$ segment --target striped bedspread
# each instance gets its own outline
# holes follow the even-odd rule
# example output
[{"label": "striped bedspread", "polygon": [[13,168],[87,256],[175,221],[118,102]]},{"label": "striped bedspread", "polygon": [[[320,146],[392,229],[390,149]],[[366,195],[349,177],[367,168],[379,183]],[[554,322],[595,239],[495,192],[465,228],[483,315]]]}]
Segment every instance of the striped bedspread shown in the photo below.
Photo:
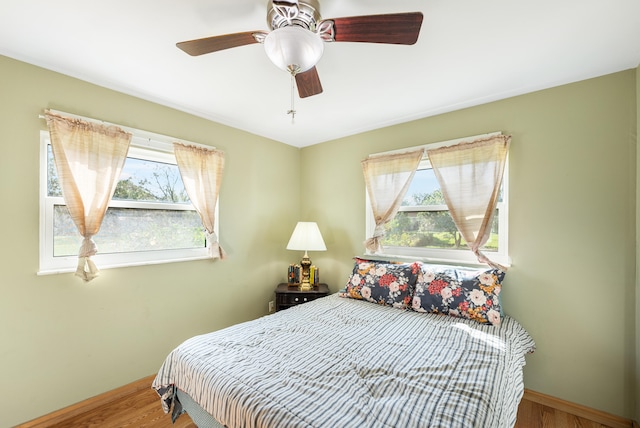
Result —
[{"label": "striped bedspread", "polygon": [[269,316],[189,339],[172,351],[161,366],[152,387],[164,394],[162,402],[165,411],[170,411],[175,387],[185,392],[218,421],[228,427],[490,427],[511,427],[515,424],[518,404],[523,394],[522,368],[525,363],[525,354],[534,350],[534,341],[514,319],[507,317],[499,327],[481,325],[471,321],[446,316],[411,312],[331,295]]}]

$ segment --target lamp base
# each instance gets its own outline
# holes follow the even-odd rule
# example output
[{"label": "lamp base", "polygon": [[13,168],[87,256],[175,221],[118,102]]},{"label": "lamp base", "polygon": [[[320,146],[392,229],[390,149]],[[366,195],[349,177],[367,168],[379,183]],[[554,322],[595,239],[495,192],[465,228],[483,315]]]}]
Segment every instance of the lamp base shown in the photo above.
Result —
[{"label": "lamp base", "polygon": [[303,282],[299,284],[299,290],[304,291],[309,291],[314,289],[314,286],[312,285],[308,282]]},{"label": "lamp base", "polygon": [[306,251],[300,263],[301,267],[301,277],[300,290],[307,291],[312,289],[314,287],[310,283],[310,271],[311,261]]}]

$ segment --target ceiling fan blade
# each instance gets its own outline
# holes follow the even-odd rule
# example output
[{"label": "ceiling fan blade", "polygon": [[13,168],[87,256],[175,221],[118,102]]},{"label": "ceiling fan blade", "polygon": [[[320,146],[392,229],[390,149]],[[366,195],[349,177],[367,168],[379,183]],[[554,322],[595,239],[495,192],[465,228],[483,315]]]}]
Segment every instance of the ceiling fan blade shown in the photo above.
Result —
[{"label": "ceiling fan blade", "polygon": [[251,32],[246,32],[223,35],[181,42],[177,43],[176,46],[188,54],[194,56],[210,53],[226,49],[257,43],[259,41],[253,36],[257,34],[266,36],[267,33],[263,31],[249,31]]},{"label": "ceiling fan blade", "polygon": [[337,18],[326,21],[334,21],[335,41],[344,42],[360,42],[394,44],[410,45],[415,44],[418,38],[424,15],[420,12],[404,13],[360,16]]},{"label": "ceiling fan blade", "polygon": [[295,77],[299,95],[300,98],[304,98],[322,93],[323,90],[316,67],[312,67],[312,68],[304,72],[296,74]]}]

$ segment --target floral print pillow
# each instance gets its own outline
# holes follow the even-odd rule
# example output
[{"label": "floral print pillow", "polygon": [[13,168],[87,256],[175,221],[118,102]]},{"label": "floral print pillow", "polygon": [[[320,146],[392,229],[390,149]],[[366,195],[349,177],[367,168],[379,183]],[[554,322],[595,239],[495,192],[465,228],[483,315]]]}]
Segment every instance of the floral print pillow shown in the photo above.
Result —
[{"label": "floral print pillow", "polygon": [[426,312],[446,314],[451,316],[470,319],[485,324],[499,325],[502,318],[502,310],[499,296],[501,291],[501,286],[505,273],[497,269],[479,270],[450,266],[431,265],[423,264],[419,274],[411,305],[412,309],[419,312]]},{"label": "floral print pillow", "polygon": [[355,265],[347,283],[345,293],[341,296],[363,300],[382,305],[405,309],[410,306],[414,288],[420,269],[420,263],[396,263],[385,261],[378,261],[355,258]]}]

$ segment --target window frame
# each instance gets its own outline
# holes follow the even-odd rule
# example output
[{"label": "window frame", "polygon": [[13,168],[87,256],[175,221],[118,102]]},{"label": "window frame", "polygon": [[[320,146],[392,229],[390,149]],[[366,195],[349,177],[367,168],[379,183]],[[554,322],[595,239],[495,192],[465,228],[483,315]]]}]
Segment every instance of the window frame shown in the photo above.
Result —
[{"label": "window frame", "polygon": [[[53,226],[54,206],[66,204],[61,196],[49,196],[47,185],[48,163],[47,147],[50,143],[49,131],[40,130],[40,161],[39,194],[40,205],[39,222],[39,266],[38,275],[73,272],[77,269],[78,256],[53,256]],[[205,259],[209,258],[208,252],[209,242],[205,240],[205,246],[199,248],[164,250],[155,250],[118,253],[100,254],[100,250],[91,258],[101,270],[105,269],[121,267],[158,264]],[[132,157],[176,165],[176,160],[173,151],[173,142],[178,140],[160,135],[118,126],[133,134],[127,157]],[[192,211],[196,211],[193,204],[140,201],[111,200],[108,207]],[[218,214],[219,204],[216,204],[216,216],[215,233],[219,236],[218,223]],[[199,145],[187,142],[186,144]]]},{"label": "window frame", "polygon": [[[474,266],[483,265],[469,249],[440,249],[390,246],[382,245],[382,253],[366,255],[371,256],[398,259],[408,259],[447,264],[458,264]],[[502,185],[502,201],[499,201],[496,208],[498,212],[498,251],[484,252],[489,259],[506,267],[511,266],[511,259],[508,252],[509,216],[509,157],[507,154]],[[427,150],[475,140],[503,134],[500,131],[492,133],[439,142],[387,152],[372,154],[371,156],[403,152],[422,148],[425,149],[423,157],[417,169],[430,169],[431,165],[428,159]],[[375,221],[368,192],[365,186],[365,204],[366,214],[365,229],[366,237],[372,236],[375,229]],[[448,211],[448,207],[444,205],[431,205],[429,206],[401,206],[399,211],[411,212]]]}]

